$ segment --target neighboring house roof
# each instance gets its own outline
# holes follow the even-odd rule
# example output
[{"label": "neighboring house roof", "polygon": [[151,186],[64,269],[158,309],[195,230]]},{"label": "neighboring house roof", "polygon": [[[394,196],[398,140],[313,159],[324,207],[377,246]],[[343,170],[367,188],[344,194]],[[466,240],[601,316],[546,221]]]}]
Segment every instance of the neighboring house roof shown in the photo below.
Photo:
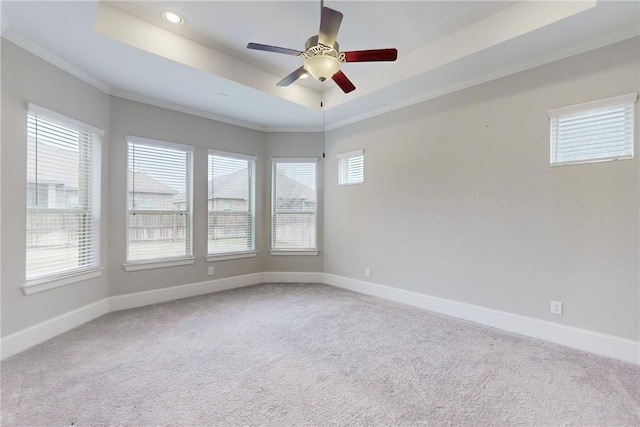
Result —
[{"label": "neighboring house roof", "polygon": [[[213,180],[209,180],[209,190],[208,199],[235,199],[246,200],[248,196],[248,175],[246,170],[239,170],[239,171],[226,175],[222,175],[214,178]],[[211,181],[213,181],[213,185],[211,185]],[[211,190],[213,186],[213,191]]]},{"label": "neighboring house roof", "polygon": [[162,183],[143,172],[135,172],[129,171],[128,179],[130,192],[135,184],[135,193],[145,193],[162,194],[175,195],[179,192]]},{"label": "neighboring house roof", "polygon": [[[209,184],[209,189],[208,200],[217,199],[242,200],[247,200],[248,177],[245,171],[240,170],[231,174],[218,176],[213,179],[213,192]],[[292,179],[285,175],[280,175],[278,181],[278,193],[284,195],[286,199],[309,200],[315,201],[316,195],[314,190]],[[185,201],[185,194],[181,193],[174,198],[174,202],[179,203]],[[208,180],[210,185],[212,180]]]},{"label": "neighboring house roof", "polygon": [[[213,194],[208,193],[208,199],[228,199],[247,200],[248,177],[246,171],[241,170],[230,174],[213,178]],[[128,179],[130,189],[135,179],[135,189],[137,193],[165,194],[174,196],[174,202],[180,202],[185,200],[184,193],[180,193],[143,172],[137,172],[128,171]],[[74,168],[64,169],[55,167],[50,169],[44,165],[40,165],[37,178],[40,183],[62,184],[69,189],[78,189],[78,170]],[[307,186],[282,174],[278,178],[278,193],[282,195],[287,199],[315,200],[315,191]],[[40,159],[50,159],[56,164],[73,164],[78,162],[78,152],[56,148],[45,144],[40,144],[38,148]],[[35,182],[35,173],[34,168],[29,168],[27,182]]]},{"label": "neighboring house roof", "polygon": [[282,195],[284,200],[285,199],[310,200],[315,201],[316,197],[316,192],[309,187],[297,181],[290,178],[284,174],[280,174],[278,177],[278,186],[277,190],[278,194]]},{"label": "neighboring house roof", "polygon": [[[38,168],[37,179],[40,184],[60,184],[69,189],[78,189],[79,174],[79,170],[73,167],[67,168],[60,168],[59,165],[72,165],[78,163],[78,152],[76,151],[61,149],[44,143],[38,145]],[[136,192],[145,193],[176,195],[178,192],[143,172],[137,172],[133,173],[129,170],[129,185],[131,185],[132,177],[135,178],[135,182]],[[28,167],[27,176],[27,182],[35,182],[36,178],[35,167]],[[37,158],[28,159],[29,163],[35,162]],[[47,167],[47,162],[52,167]]]}]

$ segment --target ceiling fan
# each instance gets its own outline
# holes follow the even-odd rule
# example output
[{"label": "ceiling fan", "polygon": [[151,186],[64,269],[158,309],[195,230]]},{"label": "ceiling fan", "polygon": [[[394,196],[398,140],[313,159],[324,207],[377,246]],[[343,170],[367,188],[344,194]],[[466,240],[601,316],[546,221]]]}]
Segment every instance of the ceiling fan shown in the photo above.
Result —
[{"label": "ceiling fan", "polygon": [[346,93],[353,91],[355,86],[340,69],[342,63],[349,62],[395,61],[397,57],[397,48],[339,52],[339,44],[336,40],[343,16],[342,12],[321,6],[321,17],[319,34],[308,39],[305,44],[305,52],[291,49],[256,43],[248,43],[247,48],[252,49],[304,57],[304,64],[296,70],[277,83],[278,86],[287,86],[304,76],[308,74],[320,81],[330,78]]}]

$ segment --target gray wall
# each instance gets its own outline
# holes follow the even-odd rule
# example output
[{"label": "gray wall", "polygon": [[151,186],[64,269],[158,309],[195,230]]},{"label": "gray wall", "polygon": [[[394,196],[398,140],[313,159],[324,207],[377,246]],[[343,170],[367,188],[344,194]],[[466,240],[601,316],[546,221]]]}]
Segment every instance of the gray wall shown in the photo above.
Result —
[{"label": "gray wall", "polygon": [[[106,297],[207,280],[206,265],[215,265],[217,278],[263,271],[325,272],[364,280],[364,268],[371,267],[373,282],[637,340],[639,336],[639,166],[636,160],[552,168],[548,166],[548,109],[639,90],[638,38],[543,66],[326,133],[327,159],[321,159],[325,143],[322,133],[262,133],[118,98],[111,97],[8,42],[2,40],[2,213],[1,271],[2,337]],[[25,191],[21,177],[26,176],[25,117],[28,101],[108,130],[103,145],[103,265],[106,271],[100,278],[24,297]],[[124,272],[126,204],[126,134],[195,145],[194,265],[133,272]],[[258,155],[257,216],[257,258],[206,263],[203,256],[206,251],[206,148]],[[271,157],[319,157],[319,256],[269,256]],[[365,184],[337,188],[337,153],[365,148]],[[548,313],[551,298],[565,302],[565,315],[559,318]]]},{"label": "gray wall", "polygon": [[[270,257],[269,252],[269,228],[271,157],[304,156],[322,157],[322,133],[268,134],[115,97],[111,97],[15,45],[2,39],[2,180],[2,243],[1,247],[2,337],[107,297],[264,271],[322,271],[322,256],[306,257]],[[28,101],[107,130],[103,143],[102,197],[102,277],[27,296],[21,290],[25,277],[25,185],[21,177],[26,177],[26,112]],[[128,272],[124,271],[126,236],[126,174],[127,146],[124,138],[127,134],[194,146],[194,192],[193,245],[196,261],[193,265]],[[207,263],[205,258],[207,243],[207,148],[257,156],[256,207],[256,257]],[[322,202],[322,166],[319,170],[319,229],[321,234]],[[215,266],[214,277],[207,275],[207,266]]]},{"label": "gray wall", "polygon": [[[638,54],[640,44],[636,38],[517,74],[328,132],[325,178],[324,272],[358,279],[636,340],[639,336],[639,159],[551,168],[549,164],[549,127],[546,112],[550,109],[637,91],[640,80]],[[365,184],[338,188],[336,154],[360,148],[365,150]],[[551,299],[564,302],[564,316],[550,315]],[[372,278],[365,278],[364,268],[372,268]]]},{"label": "gray wall", "polygon": [[[108,176],[109,164],[108,160],[109,97],[102,92],[7,41],[2,38],[2,113],[1,181],[2,211],[1,217],[2,239],[0,252],[2,269],[0,273],[1,291],[1,309],[2,337],[107,297],[108,270],[104,271],[100,278],[73,284],[28,296],[22,294],[21,287],[25,284],[26,182],[26,121],[27,103],[31,102],[73,118],[106,130],[107,134],[103,141],[102,196],[102,236],[107,236]],[[106,267],[107,239],[103,238],[101,250],[103,255],[102,264]]]},{"label": "gray wall", "polygon": [[[111,97],[110,181],[111,190],[110,199],[109,247],[110,295],[117,295],[252,273],[263,271],[263,257],[268,248],[264,248],[264,230],[261,222],[257,223],[256,232],[257,257],[207,263],[205,257],[207,250],[207,148],[257,156],[256,177],[264,175],[264,133],[119,98]],[[193,231],[193,252],[197,262],[192,265],[126,272],[123,267],[126,255],[126,222],[127,218],[126,191],[127,148],[125,134],[194,146]],[[264,181],[256,179],[256,219],[265,216],[263,197]],[[215,273],[213,277],[207,275],[207,266],[214,266]]]}]

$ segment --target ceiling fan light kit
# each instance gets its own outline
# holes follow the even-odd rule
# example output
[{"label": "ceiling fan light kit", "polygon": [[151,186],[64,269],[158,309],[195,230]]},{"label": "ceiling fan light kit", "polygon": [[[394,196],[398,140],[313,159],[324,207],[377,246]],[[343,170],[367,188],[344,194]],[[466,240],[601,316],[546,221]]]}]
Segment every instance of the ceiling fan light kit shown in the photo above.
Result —
[{"label": "ceiling fan light kit", "polygon": [[331,77],[340,70],[341,63],[346,61],[344,53],[339,53],[339,45],[335,41],[332,47],[327,46],[318,43],[318,36],[313,36],[307,40],[305,45],[306,51],[302,52],[298,55],[305,59],[303,67],[314,78],[322,82]]},{"label": "ceiling fan light kit", "polygon": [[392,61],[397,60],[397,50],[393,48],[343,52],[339,52],[339,46],[336,39],[343,16],[342,13],[326,7],[322,7],[319,34],[311,37],[306,41],[304,52],[286,48],[255,43],[249,43],[246,47],[250,49],[299,56],[304,59],[304,65],[293,72],[276,84],[280,86],[287,86],[299,79],[309,75],[322,82],[330,78],[346,93],[353,91],[355,86],[340,69],[342,63],[351,62]]}]

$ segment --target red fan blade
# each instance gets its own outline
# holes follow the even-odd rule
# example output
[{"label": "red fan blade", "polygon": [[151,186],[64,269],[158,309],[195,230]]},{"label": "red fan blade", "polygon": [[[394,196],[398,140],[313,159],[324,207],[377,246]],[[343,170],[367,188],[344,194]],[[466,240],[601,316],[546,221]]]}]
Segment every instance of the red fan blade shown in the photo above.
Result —
[{"label": "red fan blade", "polygon": [[395,61],[397,58],[397,49],[393,48],[388,49],[381,49],[367,50],[355,51],[343,52],[345,55],[345,62],[359,62],[382,61]]},{"label": "red fan blade", "polygon": [[332,77],[332,78],[336,83],[344,92],[344,93],[348,93],[354,90],[356,88],[353,84],[340,69],[339,71],[335,73]]},{"label": "red fan blade", "polygon": [[318,42],[326,46],[333,47],[336,40],[343,16],[341,12],[336,11],[327,7],[323,7],[322,9],[320,27],[319,29]]},{"label": "red fan blade", "polygon": [[285,54],[297,56],[301,54],[301,52],[296,50],[268,45],[261,44],[255,43],[248,43],[247,48],[255,50],[258,50],[272,52]]},{"label": "red fan blade", "polygon": [[277,83],[277,86],[287,86],[299,79],[299,78],[305,74],[306,74],[306,70],[302,66]]}]

